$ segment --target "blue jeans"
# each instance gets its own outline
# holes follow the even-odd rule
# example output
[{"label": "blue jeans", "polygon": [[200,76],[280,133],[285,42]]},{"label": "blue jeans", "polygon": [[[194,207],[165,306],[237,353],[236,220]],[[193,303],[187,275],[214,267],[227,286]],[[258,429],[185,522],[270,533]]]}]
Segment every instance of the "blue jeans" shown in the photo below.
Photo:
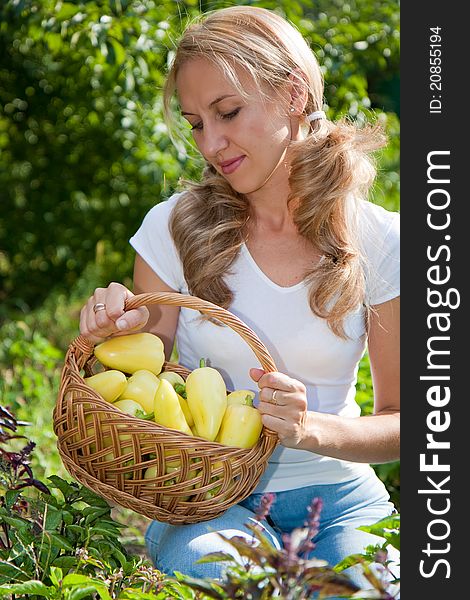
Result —
[{"label": "blue jeans", "polygon": [[[304,526],[308,514],[307,507],[316,496],[323,500],[319,531],[314,539],[315,547],[310,556],[327,561],[331,567],[350,554],[361,553],[367,545],[381,543],[382,538],[357,530],[359,526],[372,524],[394,512],[394,507],[383,484],[372,470],[368,473],[351,481],[334,484],[312,486],[277,493],[267,521],[262,522],[263,531],[275,548],[282,548],[281,533],[289,533],[295,528]],[[148,528],[145,536],[148,550],[154,565],[163,572],[170,574],[175,570],[197,578],[219,578],[223,576],[224,562],[195,564],[196,560],[211,552],[224,551],[234,556],[242,562],[235,550],[214,532],[219,532],[228,537],[236,535],[252,539],[252,534],[244,525],[254,521],[254,513],[263,494],[253,494],[241,503],[232,507],[219,517],[198,524],[174,525],[153,521]],[[352,567],[346,571],[351,580],[361,587],[370,587],[358,568]]]}]

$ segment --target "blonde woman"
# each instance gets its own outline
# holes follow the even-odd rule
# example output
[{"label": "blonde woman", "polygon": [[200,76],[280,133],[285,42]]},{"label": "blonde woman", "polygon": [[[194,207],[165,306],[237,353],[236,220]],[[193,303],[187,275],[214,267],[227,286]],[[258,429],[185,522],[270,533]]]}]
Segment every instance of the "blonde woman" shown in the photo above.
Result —
[{"label": "blonde woman", "polygon": [[[149,551],[157,567],[166,572],[177,570],[196,576],[220,576],[220,563],[194,564],[208,552],[225,549],[215,530],[230,535],[249,535],[245,528],[264,491],[277,493],[265,531],[276,547],[283,543],[280,535],[304,524],[308,505],[316,496],[323,499],[320,529],[313,555],[333,564],[379,539],[357,530],[357,526],[374,523],[394,511],[385,488],[368,464],[392,461],[399,457],[399,249],[398,216],[366,200],[375,173],[369,153],[383,144],[383,136],[375,126],[358,129],[353,123],[329,121],[323,112],[323,77],[313,53],[296,29],[274,13],[261,8],[236,6],[212,12],[186,30],[179,44],[165,87],[165,107],[170,126],[175,120],[171,113],[172,99],[176,97],[182,117],[190,124],[196,145],[207,164],[202,178],[151,209],[130,241],[136,252],[133,292],[174,291],[192,294],[228,308],[252,328],[266,344],[280,371],[268,374],[254,367],[252,351],[229,329],[200,318],[195,311],[165,305],[124,312],[124,300],[133,293],[117,282],[96,290],[81,312],[81,333],[97,342],[115,333],[145,329],[163,338],[168,358],[176,341],[180,362],[190,369],[198,367],[200,357],[207,357],[225,378],[228,389],[251,388],[260,392],[257,400],[265,425],[278,433],[280,442],[255,493],[214,521],[178,526],[152,522],[146,536]],[[362,417],[354,396],[358,363],[367,345],[374,383],[375,415]]]}]

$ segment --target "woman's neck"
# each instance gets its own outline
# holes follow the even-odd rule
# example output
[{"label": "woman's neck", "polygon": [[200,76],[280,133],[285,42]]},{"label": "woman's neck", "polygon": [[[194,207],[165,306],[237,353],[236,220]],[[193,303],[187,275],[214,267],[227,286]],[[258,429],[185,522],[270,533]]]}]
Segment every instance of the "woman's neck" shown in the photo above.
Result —
[{"label": "woman's neck", "polygon": [[285,182],[279,181],[271,185],[267,185],[261,189],[247,195],[250,208],[250,220],[252,224],[257,227],[266,227],[274,231],[281,230],[287,225],[293,223],[291,212],[288,205],[289,189],[287,178]]}]

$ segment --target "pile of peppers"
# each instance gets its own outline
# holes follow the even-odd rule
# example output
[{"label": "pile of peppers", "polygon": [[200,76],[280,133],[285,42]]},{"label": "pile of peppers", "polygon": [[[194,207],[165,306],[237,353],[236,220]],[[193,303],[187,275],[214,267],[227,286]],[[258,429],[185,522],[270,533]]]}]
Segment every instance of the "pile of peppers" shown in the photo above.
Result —
[{"label": "pile of peppers", "polygon": [[128,407],[136,417],[153,420],[163,426],[225,445],[243,448],[250,448],[256,445],[262,430],[261,414],[253,405],[254,393],[249,390],[237,390],[228,394],[222,375],[216,369],[205,365],[204,359],[188,376],[186,381],[176,372],[161,372],[165,358],[162,340],[150,333],[138,333],[115,337],[105,341],[95,347],[95,356],[108,370],[85,378],[85,382],[106,400],[122,410]]}]

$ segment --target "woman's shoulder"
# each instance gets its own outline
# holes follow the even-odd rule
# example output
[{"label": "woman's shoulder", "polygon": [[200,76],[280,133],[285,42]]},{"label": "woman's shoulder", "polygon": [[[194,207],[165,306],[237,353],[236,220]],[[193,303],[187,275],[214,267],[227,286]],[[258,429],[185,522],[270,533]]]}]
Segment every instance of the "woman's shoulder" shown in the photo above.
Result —
[{"label": "woman's shoulder", "polygon": [[185,192],[176,192],[172,194],[172,195],[165,199],[160,200],[159,202],[149,209],[144,219],[153,221],[157,220],[160,221],[163,219],[168,220],[171,214],[177,203],[183,196]]},{"label": "woman's shoulder", "polygon": [[380,205],[367,200],[359,200],[359,215],[360,223],[366,234],[368,229],[370,232],[375,231],[381,234],[387,233],[391,230],[399,234],[400,224],[400,213],[396,211],[391,211]]},{"label": "woman's shoulder", "polygon": [[359,220],[360,242],[363,254],[366,279],[366,296],[368,304],[373,305],[382,303],[399,295],[400,285],[400,214],[368,201],[361,201],[359,212]]},{"label": "woman's shoulder", "polygon": [[366,200],[359,200],[358,222],[359,236],[361,245],[368,256],[372,255],[385,249],[392,250],[393,248],[398,249],[400,238],[400,213],[388,210],[382,206]]}]

